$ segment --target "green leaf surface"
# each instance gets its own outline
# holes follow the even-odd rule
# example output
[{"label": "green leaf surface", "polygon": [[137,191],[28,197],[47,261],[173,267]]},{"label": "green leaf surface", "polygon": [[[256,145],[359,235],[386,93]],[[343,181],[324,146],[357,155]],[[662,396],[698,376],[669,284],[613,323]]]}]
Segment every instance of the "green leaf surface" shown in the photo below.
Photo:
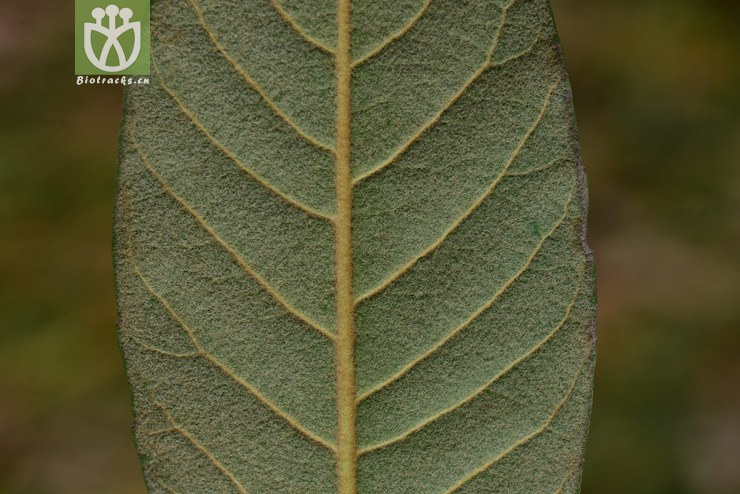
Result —
[{"label": "green leaf surface", "polygon": [[148,487],[151,493],[577,493],[590,408],[594,352],[595,287],[591,254],[585,242],[586,194],[569,87],[549,6],[545,0],[157,0],[152,4],[152,84],[127,90],[121,143],[115,245],[120,339],[134,396],[135,434]]}]

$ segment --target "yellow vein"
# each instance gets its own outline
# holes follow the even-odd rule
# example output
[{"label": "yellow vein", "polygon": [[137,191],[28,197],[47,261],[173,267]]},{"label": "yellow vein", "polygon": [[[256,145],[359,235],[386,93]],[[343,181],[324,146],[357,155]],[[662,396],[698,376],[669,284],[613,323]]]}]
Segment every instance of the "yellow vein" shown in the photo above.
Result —
[{"label": "yellow vein", "polygon": [[498,62],[489,64],[484,66],[469,79],[461,90],[448,100],[440,111],[425,124],[403,145],[393,152],[391,156],[381,163],[369,170],[358,176],[353,180],[353,184],[357,184],[376,174],[385,169],[394,163],[404,154],[430,130],[438,124],[444,114],[451,109],[454,105],[465,93],[487,70],[505,65],[510,62],[523,57],[531,53],[540,39],[535,39],[531,45],[525,50],[517,54]]},{"label": "yellow vein", "polygon": [[399,371],[358,396],[358,402],[362,401],[400,379],[416,366],[427,359],[460,333],[466,329],[479,317],[494,306],[500,298],[532,265],[535,259],[539,255],[547,240],[551,238],[566,219],[569,211],[569,205],[572,199],[572,194],[567,200],[563,213],[549,231],[541,240],[519,270],[506,280],[493,296],[476,310],[464,321],[426,351],[415,358],[402,367]]},{"label": "yellow vein", "polygon": [[[404,154],[425,134],[439,122],[442,117],[467,91],[486,71],[493,67],[504,63],[494,64],[492,61],[502,33],[505,24],[508,11],[517,0],[511,0],[502,10],[499,26],[494,37],[491,48],[487,52],[483,63],[464,83],[461,88],[446,101],[438,112],[434,115],[414,134],[402,145],[398,148],[384,161],[362,174],[353,179],[353,184],[359,183],[389,166],[395,162],[398,158]],[[523,52],[518,56],[523,56],[527,52]]]},{"label": "yellow vein", "polygon": [[358,304],[378,294],[387,288],[412,268],[420,260],[441,247],[450,235],[481,206],[484,202],[493,192],[506,175],[509,169],[518,157],[531,136],[541,123],[548,109],[555,86],[551,85],[548,89],[545,100],[537,117],[532,125],[523,137],[497,176],[486,189],[467,210],[444,231],[436,240],[394,272],[375,287],[360,295],[356,300]]},{"label": "yellow vein", "polygon": [[280,15],[289,27],[307,42],[316,48],[330,55],[335,55],[335,50],[328,46],[318,39],[310,34],[295,21],[295,20],[285,9],[278,0],[270,0],[273,7]]},{"label": "yellow vein", "polygon": [[575,469],[572,469],[568,471],[568,472],[564,477],[559,486],[557,490],[554,494],[562,494],[564,491],[564,489],[567,484],[574,475],[575,475],[576,471]]},{"label": "yellow vein", "polygon": [[[196,351],[185,353],[178,353],[165,350],[155,347],[143,341],[139,338],[135,336],[130,336],[131,339],[137,344],[146,350],[153,353],[157,353],[161,355],[173,358],[180,358],[185,359],[189,358],[193,359],[198,358],[202,356],[201,350],[196,349]],[[140,277],[142,276],[138,273],[137,273]]]},{"label": "yellow vein", "polygon": [[179,493],[169,486],[163,482],[158,480],[157,483],[164,489],[168,492],[172,494],[179,494]]},{"label": "yellow vein", "polygon": [[389,36],[372,49],[358,59],[352,62],[352,68],[355,68],[370,59],[375,57],[383,51],[388,45],[401,38],[411,30],[423,16],[430,5],[432,0],[425,0],[419,11],[405,23],[403,27]]},{"label": "yellow vein", "polygon": [[505,368],[469,395],[451,406],[435,414],[413,426],[403,433],[390,439],[363,448],[358,452],[361,455],[377,450],[386,448],[392,445],[404,440],[427,426],[443,417],[452,413],[479,396],[502,378],[539,351],[545,344],[553,339],[568,322],[575,306],[580,289],[580,281],[562,318],[555,327],[536,344],[519,357],[513,361]]},{"label": "yellow vein", "polygon": [[173,89],[169,87],[156,64],[152,63],[152,67],[163,90],[168,94],[191,124],[208,139],[215,148],[236,164],[238,168],[246,173],[259,184],[267,189],[291,206],[301,210],[310,215],[333,223],[334,217],[305,204],[293,198],[263,178],[254,170],[241,161],[238,156],[217,139],[200,121],[189,109]]},{"label": "yellow vein", "polygon": [[507,175],[510,177],[518,177],[532,175],[544,171],[548,170],[564,162],[571,161],[563,157],[557,158],[546,164],[539,167],[535,167],[521,172],[509,172]]},{"label": "yellow vein", "polygon": [[336,348],[337,439],[338,494],[357,494],[357,455],[356,426],[357,412],[354,353],[355,349],[352,250],[352,190],[351,167],[351,61],[350,53],[351,12],[351,0],[338,0],[337,15],[337,33],[336,80],[337,85],[335,186],[336,190],[336,294],[337,314],[336,329],[337,333]]},{"label": "yellow vein", "polygon": [[267,93],[226,50],[221,44],[213,31],[209,27],[197,0],[188,0],[198,19],[199,24],[209,37],[215,48],[232,67],[237,73],[265,102],[270,109],[280,118],[291,127],[298,136],[318,148],[333,153],[335,148],[320,141],[306,132],[270,98]]},{"label": "yellow vein", "polygon": [[264,290],[290,314],[332,341],[335,339],[335,335],[322,326],[315,320],[292,305],[278,290],[273,287],[243,259],[236,249],[224,240],[212,226],[182,198],[178,195],[165,179],[155,169],[139,145],[129,137],[130,142],[141,158],[143,164],[150,174],[159,184],[165,193],[174,199],[183,209],[187,213],[196,220],[203,230],[213,238],[247,274],[251,276]]},{"label": "yellow vein", "polygon": [[224,465],[198,440],[188,431],[177,423],[168,411],[162,404],[155,402],[155,405],[159,408],[174,431],[178,433],[194,446],[200,452],[227,478],[232,482],[240,494],[248,494],[247,491],[233,473]]},{"label": "yellow vein", "polygon": [[155,289],[136,264],[135,260],[131,257],[132,268],[147,290],[165,309],[173,320],[185,331],[197,351],[191,354],[176,354],[157,349],[141,342],[137,342],[146,348],[150,348],[156,352],[174,357],[189,358],[202,358],[218,369],[225,375],[256,398],[276,415],[282,419],[298,432],[315,442],[333,451],[335,450],[335,446],[325,439],[301,425],[299,421],[284,411],[261,392],[237,374],[219,359],[211,354],[206,350],[193,330],[167,300],[164,296]]},{"label": "yellow vein", "polygon": [[515,443],[510,447],[485,464],[471,472],[444,493],[445,494],[451,494],[457,491],[470,481],[487,471],[500,461],[517,449],[525,445],[542,434],[549,430],[553,422],[571,397],[576,387],[582,371],[579,371],[564,395],[544,422],[540,426],[539,428]]}]

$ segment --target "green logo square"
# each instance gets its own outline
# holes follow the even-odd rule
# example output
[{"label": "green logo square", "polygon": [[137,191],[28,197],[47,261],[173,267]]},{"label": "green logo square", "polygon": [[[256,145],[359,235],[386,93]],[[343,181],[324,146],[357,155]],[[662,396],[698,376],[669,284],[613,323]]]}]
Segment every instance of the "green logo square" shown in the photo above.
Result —
[{"label": "green logo square", "polygon": [[75,0],[75,75],[150,75],[150,0]]}]

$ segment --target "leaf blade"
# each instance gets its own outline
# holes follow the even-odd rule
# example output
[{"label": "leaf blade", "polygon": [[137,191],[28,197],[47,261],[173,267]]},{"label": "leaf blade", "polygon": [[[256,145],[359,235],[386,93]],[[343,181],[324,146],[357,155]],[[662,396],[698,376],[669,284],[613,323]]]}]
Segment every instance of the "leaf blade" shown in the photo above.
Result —
[{"label": "leaf blade", "polygon": [[594,316],[592,259],[585,243],[585,188],[575,134],[569,88],[547,2],[539,0],[494,0],[472,4],[418,0],[364,3],[339,0],[330,19],[331,2],[249,2],[250,10],[235,0],[174,0],[153,5],[155,84],[128,91],[123,127],[116,228],[116,258],[121,342],[135,400],[136,434],[149,489],[180,492],[574,492],[577,487],[590,402]]}]

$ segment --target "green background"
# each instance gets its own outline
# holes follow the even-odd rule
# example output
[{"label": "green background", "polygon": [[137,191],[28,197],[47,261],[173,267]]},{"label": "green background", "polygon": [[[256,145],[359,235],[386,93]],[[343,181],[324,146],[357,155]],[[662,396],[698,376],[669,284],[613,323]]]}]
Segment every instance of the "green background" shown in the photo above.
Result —
[{"label": "green background", "polygon": [[[740,492],[740,311],[740,75],[738,61],[740,4],[734,0],[555,0],[553,4],[573,82],[585,160],[591,183],[590,239],[599,269],[599,350],[593,418],[584,474],[584,494],[732,494]],[[111,220],[121,88],[75,86],[72,74],[74,34],[72,2],[29,0],[0,3],[0,494],[142,494],[144,489],[130,433],[129,398],[114,334],[115,320],[110,253]]]},{"label": "green background", "polygon": [[[75,48],[74,54],[75,60],[75,74],[80,75],[150,75],[150,0],[75,0],[74,18]],[[116,72],[106,72],[95,67],[87,58],[84,47],[84,23],[95,23],[95,19],[91,15],[92,10],[97,7],[105,9],[111,3],[115,4],[122,9],[127,7],[132,10],[133,16],[129,22],[141,22],[141,51],[136,60],[129,68]],[[133,29],[122,34],[119,40],[126,55],[131,54],[134,40]],[[99,54],[107,38],[100,33],[92,32],[92,42],[95,53]],[[108,60],[109,65],[116,63],[115,51],[111,50]],[[106,15],[102,22],[103,26],[108,27],[108,16]],[[117,16],[116,25],[120,26],[122,19]]]}]

